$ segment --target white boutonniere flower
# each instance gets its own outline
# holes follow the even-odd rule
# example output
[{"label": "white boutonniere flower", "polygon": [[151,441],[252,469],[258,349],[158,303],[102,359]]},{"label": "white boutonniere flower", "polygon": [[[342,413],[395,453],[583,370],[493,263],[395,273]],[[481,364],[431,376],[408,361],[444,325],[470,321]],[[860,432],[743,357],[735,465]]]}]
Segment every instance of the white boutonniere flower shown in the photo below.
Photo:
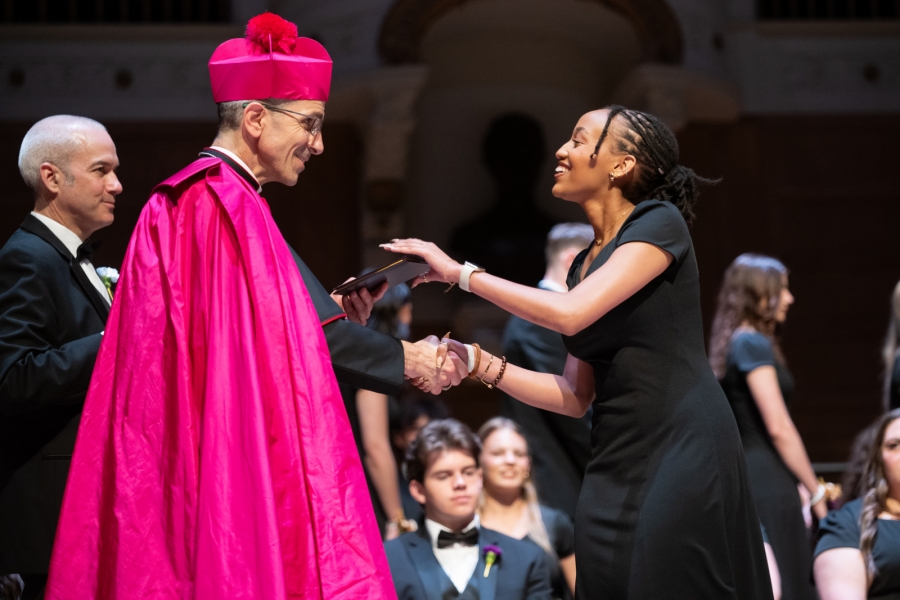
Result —
[{"label": "white boutonniere flower", "polygon": [[107,290],[111,300],[113,296],[112,288],[118,281],[119,277],[119,273],[117,269],[109,267],[98,267],[96,271]]}]

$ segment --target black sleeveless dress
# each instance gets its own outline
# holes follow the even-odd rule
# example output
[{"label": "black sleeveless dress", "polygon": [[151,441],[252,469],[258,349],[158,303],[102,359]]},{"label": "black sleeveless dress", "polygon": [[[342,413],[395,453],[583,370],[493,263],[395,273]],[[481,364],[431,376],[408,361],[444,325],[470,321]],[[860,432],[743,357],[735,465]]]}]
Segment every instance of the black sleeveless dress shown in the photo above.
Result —
[{"label": "black sleeveless dress", "polygon": [[747,385],[746,376],[755,369],[764,366],[774,366],[782,396],[788,405],[794,386],[794,380],[786,367],[776,360],[771,343],[764,335],[754,331],[742,331],[733,336],[726,363],[726,371],[721,383],[734,413],[740,432],[757,509],[762,523],[765,527],[781,574],[782,588],[782,600],[815,600],[817,596],[809,576],[812,566],[812,552],[802,514],[802,507],[797,488],[797,480],[784,463],[773,444],[757,405]]},{"label": "black sleeveless dress", "polygon": [[[582,600],[738,599],[753,600],[772,598],[760,524],[751,494],[738,431],[729,404],[707,362],[702,328],[697,265],[687,225],[674,204],[650,199],[637,205],[612,241],[590,265],[588,275],[604,264],[617,247],[629,242],[650,242],[676,257],[665,272],[620,305],[576,335],[563,337],[570,354],[593,367],[597,396],[593,404],[592,449],[576,514],[577,599]],[[567,281],[570,288],[578,284],[586,250],[575,259]]]}]

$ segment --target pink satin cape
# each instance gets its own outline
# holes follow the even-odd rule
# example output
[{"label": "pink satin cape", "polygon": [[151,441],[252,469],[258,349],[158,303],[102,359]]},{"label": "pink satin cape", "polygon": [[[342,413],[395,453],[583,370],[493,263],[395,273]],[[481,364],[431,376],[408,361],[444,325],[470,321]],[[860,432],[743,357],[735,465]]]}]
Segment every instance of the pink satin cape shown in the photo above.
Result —
[{"label": "pink satin cape", "polygon": [[200,159],[156,188],[133,233],[83,413],[54,548],[46,597],[54,600],[115,599],[396,599],[359,458],[316,313],[288,248],[263,198],[245,181],[216,158]]}]

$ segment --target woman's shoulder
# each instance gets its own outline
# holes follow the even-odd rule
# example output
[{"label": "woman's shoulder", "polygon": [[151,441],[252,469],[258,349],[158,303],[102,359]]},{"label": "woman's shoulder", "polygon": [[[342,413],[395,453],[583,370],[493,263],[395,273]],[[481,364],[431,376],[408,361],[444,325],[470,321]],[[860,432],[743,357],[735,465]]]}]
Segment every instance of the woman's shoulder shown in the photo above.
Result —
[{"label": "woman's shoulder", "polygon": [[679,210],[671,202],[656,200],[645,200],[636,205],[617,235],[618,245],[630,242],[646,242],[657,246],[670,253],[677,259],[682,258],[688,251],[691,245],[690,234],[686,223]]},{"label": "woman's shoulder", "polygon": [[761,366],[775,366],[775,356],[771,340],[763,334],[753,329],[743,327],[737,329],[733,335],[730,343],[728,362],[736,366],[741,372],[747,373]]},{"label": "woman's shoulder", "polygon": [[542,519],[545,521],[545,524],[549,522],[560,522],[564,523],[567,522],[571,523],[571,520],[567,514],[560,510],[543,504],[539,504]]},{"label": "woman's shoulder", "polygon": [[815,551],[816,556],[827,550],[840,547],[859,547],[860,529],[859,524],[863,500],[859,498],[845,504],[839,509],[832,511],[819,523],[818,539]]},{"label": "woman's shoulder", "polygon": [[768,337],[755,329],[748,327],[738,327],[734,332],[732,336],[731,347],[733,348],[746,346],[772,349],[772,342]]},{"label": "woman's shoulder", "polygon": [[638,202],[635,206],[633,213],[637,216],[654,213],[662,217],[661,215],[676,216],[684,220],[678,208],[672,203],[666,200],[650,199]]},{"label": "woman's shoulder", "polygon": [[858,498],[846,503],[840,508],[829,512],[826,517],[826,521],[830,519],[836,521],[847,521],[858,522],[862,511],[863,503],[863,498]]},{"label": "woman's shoulder", "polygon": [[652,199],[648,199],[637,203],[628,221],[634,221],[640,219],[646,221],[655,221],[661,223],[666,223],[688,232],[687,223],[679,210],[675,205],[668,201]]},{"label": "woman's shoulder", "polygon": [[550,539],[550,542],[559,558],[565,558],[574,554],[574,525],[570,517],[563,511],[544,505],[539,505],[541,516]]}]

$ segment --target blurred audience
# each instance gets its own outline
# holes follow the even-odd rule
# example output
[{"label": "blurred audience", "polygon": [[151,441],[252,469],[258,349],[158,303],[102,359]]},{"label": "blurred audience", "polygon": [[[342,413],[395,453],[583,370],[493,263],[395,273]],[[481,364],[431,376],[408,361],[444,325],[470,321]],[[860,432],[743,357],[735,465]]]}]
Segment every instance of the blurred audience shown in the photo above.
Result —
[{"label": "blurred audience", "polygon": [[814,562],[814,578],[821,600],[861,600],[865,598],[900,599],[900,499],[900,409],[895,409],[879,418],[874,427],[874,437],[862,471],[861,496],[845,504],[841,509],[831,512],[820,524]]},{"label": "blurred audience", "polygon": [[890,322],[883,349],[884,375],[884,401],[886,410],[892,410],[900,407],[900,282],[894,287],[891,303],[891,311]]},{"label": "blurred audience", "polygon": [[[341,384],[341,390],[354,436],[364,467],[377,521],[385,539],[392,539],[404,530],[415,526],[406,517],[401,499],[397,465],[391,445],[389,427],[389,399],[387,395]],[[366,326],[399,339],[409,339],[412,312],[411,291],[407,285],[401,284],[389,289],[374,305]]]},{"label": "blurred audience", "polygon": [[817,517],[823,519],[827,511],[824,486],[818,483],[802,441],[786,408],[795,385],[776,337],[776,328],[783,323],[794,300],[789,290],[787,268],[776,259],[754,254],[742,254],[726,270],[719,297],[710,340],[710,362],[731,404],[740,432],[752,487],[760,519],[765,527],[781,574],[782,597],[786,600],[815,599],[815,591],[809,580],[811,555],[797,482],[801,482],[811,495],[810,504]]},{"label": "blurred audience", "polygon": [[537,491],[531,479],[532,457],[529,446],[520,426],[513,421],[503,417],[496,417],[486,422],[477,433],[482,442],[481,463],[484,479],[479,515],[484,526],[517,539],[529,540],[538,546],[547,554],[550,565],[554,599],[571,599],[574,592],[576,574],[573,522],[564,512],[539,504]]},{"label": "blurred audience", "polygon": [[[552,507],[563,511],[573,520],[586,465],[590,455],[590,434],[591,412],[580,418],[571,417],[529,406],[504,394],[502,414],[519,424],[530,446],[541,450],[533,456],[532,477],[543,502]],[[511,363],[533,371],[562,375],[568,355],[560,334],[513,315],[508,321],[504,335],[503,352]],[[583,223],[563,223],[553,227],[548,235],[545,249],[546,271],[537,288],[564,293],[568,290],[566,283],[568,272],[577,254],[592,243],[595,235],[591,226]]]},{"label": "blurred audience", "polygon": [[507,600],[549,600],[551,596],[549,563],[543,551],[532,543],[515,539],[481,525],[476,510],[482,486],[482,472],[479,466],[480,442],[467,426],[452,419],[432,421],[422,429],[409,447],[404,465],[413,497],[424,506],[425,517],[418,531],[407,533],[384,545],[399,600],[420,600],[428,598],[471,600],[492,598]]}]

